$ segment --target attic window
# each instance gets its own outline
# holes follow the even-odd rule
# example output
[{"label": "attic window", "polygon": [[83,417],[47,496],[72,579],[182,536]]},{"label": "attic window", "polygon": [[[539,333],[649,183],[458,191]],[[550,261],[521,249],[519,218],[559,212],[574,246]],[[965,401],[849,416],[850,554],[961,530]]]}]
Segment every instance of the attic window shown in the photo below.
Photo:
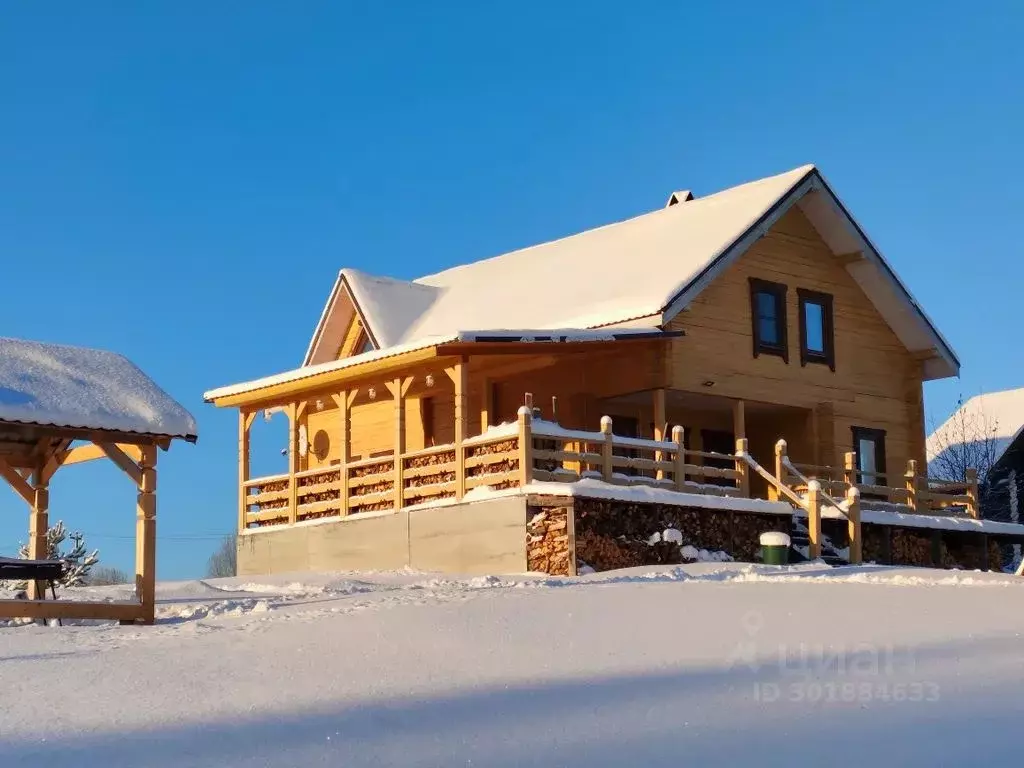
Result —
[{"label": "attic window", "polygon": [[367,335],[363,340],[361,344],[358,348],[357,354],[361,354],[373,351],[376,349],[371,341]]},{"label": "attic window", "polygon": [[762,354],[769,354],[781,357],[788,363],[788,347],[786,313],[786,285],[750,278],[753,347],[753,353],[755,358]]}]

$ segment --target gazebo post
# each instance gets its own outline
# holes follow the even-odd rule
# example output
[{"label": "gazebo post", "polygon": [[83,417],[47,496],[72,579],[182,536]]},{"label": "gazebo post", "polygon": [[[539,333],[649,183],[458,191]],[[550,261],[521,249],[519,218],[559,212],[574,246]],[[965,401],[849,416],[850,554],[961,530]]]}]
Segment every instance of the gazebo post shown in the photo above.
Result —
[{"label": "gazebo post", "polygon": [[139,464],[136,529],[136,597],[142,607],[142,621],[146,624],[153,624],[155,620],[155,589],[156,523],[156,471],[157,449],[152,445],[141,446],[141,456]]},{"label": "gazebo post", "polygon": [[[47,559],[48,505],[49,501],[48,484],[43,477],[43,469],[41,465],[35,468],[31,476],[32,498],[29,525],[29,559],[36,560]],[[28,598],[33,599],[45,599],[46,582],[32,581],[28,583]]]}]

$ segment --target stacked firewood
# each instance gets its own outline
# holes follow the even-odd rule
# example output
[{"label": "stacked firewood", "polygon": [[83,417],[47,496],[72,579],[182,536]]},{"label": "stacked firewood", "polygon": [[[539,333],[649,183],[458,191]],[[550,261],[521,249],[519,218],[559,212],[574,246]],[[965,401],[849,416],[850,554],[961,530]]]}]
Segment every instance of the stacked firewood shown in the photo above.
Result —
[{"label": "stacked firewood", "polygon": [[530,516],[527,526],[527,553],[528,567],[530,571],[548,573],[554,575],[569,575],[569,557],[568,514],[571,514],[571,507],[531,507],[527,508]]},{"label": "stacked firewood", "polygon": [[891,548],[892,556],[892,564],[928,567],[933,566],[933,556],[932,539],[930,531],[919,532],[913,529],[893,528],[891,536],[892,540]]},{"label": "stacked firewood", "polygon": [[297,481],[298,487],[297,500],[300,505],[326,501],[339,501],[339,504],[335,508],[321,509],[315,512],[304,512],[299,508],[298,515],[300,520],[309,520],[338,515],[340,510],[340,489],[331,489],[314,492],[305,491],[302,489],[329,483],[334,483],[340,480],[340,470],[319,475],[298,477]]},{"label": "stacked firewood", "polygon": [[[512,454],[501,458],[497,458],[492,462],[469,467],[466,471],[467,476],[472,477],[493,474],[502,474],[516,471],[519,466],[518,454],[516,452],[518,448],[518,436],[495,443],[480,445],[474,445],[467,447],[466,458],[496,454]],[[518,483],[498,483],[496,487],[509,487]]]},{"label": "stacked firewood", "polygon": [[[388,492],[394,490],[394,465],[392,459],[378,463],[361,467],[357,467],[350,470],[352,479],[380,475],[380,482],[352,487],[350,491],[350,497],[355,498]],[[394,500],[389,497],[385,497],[379,501],[364,505],[360,505],[351,509],[353,513],[358,512],[381,511],[394,508]]]},{"label": "stacked firewood", "polygon": [[[261,527],[281,524],[288,521],[289,516],[287,507],[289,502],[287,498],[283,498],[277,500],[262,502],[258,504],[258,512],[265,512],[273,510],[281,510],[280,517],[264,519],[255,522],[255,527]],[[283,480],[271,481],[262,484],[259,488],[259,493],[268,492],[286,491],[288,487],[288,479],[281,479]]]}]

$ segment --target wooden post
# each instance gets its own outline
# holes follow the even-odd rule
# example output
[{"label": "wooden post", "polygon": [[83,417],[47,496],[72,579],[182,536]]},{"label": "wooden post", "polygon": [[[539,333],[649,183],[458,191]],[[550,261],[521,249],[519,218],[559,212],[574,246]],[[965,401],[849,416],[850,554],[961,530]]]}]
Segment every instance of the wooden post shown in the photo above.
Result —
[{"label": "wooden post", "polygon": [[911,458],[907,463],[907,469],[905,475],[905,484],[907,492],[907,505],[912,512],[916,512],[918,508],[918,493],[917,470],[917,461]]},{"label": "wooden post", "polygon": [[[48,504],[49,504],[48,486],[43,477],[42,468],[38,467],[31,476],[32,498],[29,526],[29,559],[47,559]],[[46,581],[29,581],[28,586],[28,595],[30,599],[45,599]]]},{"label": "wooden post", "polygon": [[860,490],[854,485],[848,487],[846,492],[847,506],[849,549],[849,564],[860,564],[863,560],[863,547],[860,500]]},{"label": "wooden post", "polygon": [[978,473],[976,468],[968,468],[966,471],[966,480],[967,482],[966,493],[969,499],[967,512],[973,519],[980,519],[981,515],[979,500]]},{"label": "wooden post", "polygon": [[844,458],[843,480],[848,490],[857,486],[856,469],[856,456],[855,452],[845,452]]},{"label": "wooden post", "polygon": [[745,402],[742,400],[735,400],[733,407],[734,435],[737,440],[746,438],[745,421]]},{"label": "wooden post", "polygon": [[518,409],[519,441],[519,487],[524,487],[532,483],[533,471],[533,440],[531,424],[532,420],[532,410],[526,404]]},{"label": "wooden post", "polygon": [[461,357],[452,368],[446,368],[446,373],[454,384],[454,434],[456,467],[455,472],[455,495],[456,499],[461,499],[465,494],[465,454],[463,444],[466,434],[468,378],[468,361],[467,357]]},{"label": "wooden post", "polygon": [[746,438],[738,438],[736,441],[736,449],[735,468],[738,473],[737,486],[741,498],[750,498],[750,486],[749,467],[744,457],[748,456],[748,442]]},{"label": "wooden post", "polygon": [[351,460],[350,423],[350,413],[351,403],[356,393],[355,391],[344,390],[334,399],[339,411],[339,450],[341,467],[339,472],[340,486],[339,496],[340,504],[340,515],[345,518],[349,513],[349,464]]},{"label": "wooden post", "polygon": [[239,533],[246,530],[248,526],[247,518],[248,508],[247,499],[248,491],[245,484],[250,478],[250,447],[249,430],[256,415],[255,411],[248,413],[240,409],[239,414],[238,437],[239,445],[238,449],[239,457],[239,465],[238,469],[239,485],[238,489],[239,495],[238,526]]},{"label": "wooden post", "polygon": [[[785,485],[787,478],[786,458],[787,458],[788,445],[785,439],[779,439],[775,445],[775,478],[779,485]],[[769,488],[770,496],[773,500],[777,500],[781,498],[781,492],[774,488]]]},{"label": "wooden post", "polygon": [[489,378],[482,379],[482,402],[480,418],[480,429],[481,433],[485,432],[491,425],[494,414],[493,381]]},{"label": "wooden post", "polygon": [[153,624],[155,619],[156,541],[156,498],[157,478],[156,471],[157,451],[156,446],[141,446],[141,457],[139,462],[140,480],[138,487],[136,525],[136,596],[142,606],[142,623]]},{"label": "wooden post", "polygon": [[398,511],[402,508],[404,501],[404,479],[403,475],[405,446],[405,405],[402,378],[397,378],[388,387],[394,398],[395,423],[394,454],[393,470],[394,474],[393,488],[394,494],[394,510]]},{"label": "wooden post", "polygon": [[613,480],[614,469],[613,460],[613,426],[612,418],[606,415],[601,417],[600,424],[600,429],[604,439],[601,447],[602,465],[602,478],[604,482],[611,483]]},{"label": "wooden post", "polygon": [[297,480],[295,475],[298,470],[297,425],[297,403],[293,402],[287,406],[286,412],[289,422],[288,433],[289,437],[288,452],[288,475],[289,505],[288,510],[290,523],[297,523]]},{"label": "wooden post", "polygon": [[573,577],[578,575],[578,567],[576,555],[575,514],[575,506],[571,502],[566,508],[567,550],[568,548],[568,575]]},{"label": "wooden post", "polygon": [[672,428],[672,439],[676,446],[675,450],[674,465],[674,480],[675,490],[682,491],[685,489],[685,465],[686,461],[685,452],[685,438],[684,427],[677,425]]},{"label": "wooden post", "polygon": [[821,519],[821,489],[818,480],[811,480],[808,484],[806,499],[808,517],[809,545],[809,559],[814,560],[821,556],[821,542],[822,538]]},{"label": "wooden post", "polygon": [[[653,404],[654,440],[659,441],[666,441],[667,420],[666,413],[666,391],[663,387],[653,390]],[[661,451],[655,451],[654,456],[655,461],[660,462],[664,460],[664,453]],[[657,469],[654,477],[658,480],[664,479],[665,475],[663,469]]]}]

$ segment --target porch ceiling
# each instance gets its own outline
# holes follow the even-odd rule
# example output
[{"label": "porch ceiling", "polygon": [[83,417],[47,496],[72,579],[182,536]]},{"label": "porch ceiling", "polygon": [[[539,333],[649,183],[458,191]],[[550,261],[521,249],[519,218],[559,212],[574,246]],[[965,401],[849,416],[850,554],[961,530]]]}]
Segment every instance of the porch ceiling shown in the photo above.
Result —
[{"label": "porch ceiling", "polygon": [[[666,405],[667,410],[683,410],[716,413],[732,413],[736,399],[712,394],[672,389],[665,389]],[[746,414],[794,414],[806,413],[807,409],[761,401],[743,400]],[[607,398],[603,402],[614,405],[633,407],[646,407],[651,405],[654,390],[644,390]]]}]

